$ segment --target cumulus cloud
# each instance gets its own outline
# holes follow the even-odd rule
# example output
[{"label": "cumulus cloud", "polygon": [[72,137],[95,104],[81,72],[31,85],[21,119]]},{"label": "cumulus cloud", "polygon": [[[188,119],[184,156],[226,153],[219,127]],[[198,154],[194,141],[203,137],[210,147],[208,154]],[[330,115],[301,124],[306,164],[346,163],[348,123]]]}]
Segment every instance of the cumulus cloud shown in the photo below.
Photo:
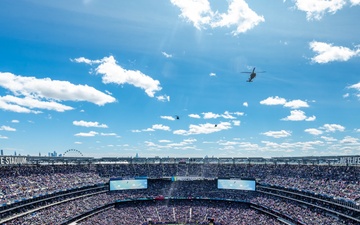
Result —
[{"label": "cumulus cloud", "polygon": [[0,130],[7,131],[16,131],[16,129],[8,126],[4,126],[4,125],[0,127]]},{"label": "cumulus cloud", "polygon": [[81,120],[79,121],[73,121],[73,125],[77,126],[88,127],[104,128],[108,128],[109,127],[105,124],[100,124],[97,122],[90,122]]},{"label": "cumulus cloud", "polygon": [[207,113],[202,113],[204,119],[213,119],[221,117],[221,115],[213,113],[214,112],[205,112]]},{"label": "cumulus cloud", "polygon": [[333,142],[338,140],[332,137],[324,136],[319,137],[321,138],[328,142]]},{"label": "cumulus cloud", "polygon": [[196,125],[191,124],[189,127],[189,130],[176,130],[173,132],[174,134],[183,135],[187,135],[204,134],[208,134],[221,131],[222,130],[226,130],[231,128],[231,124],[228,122],[222,122],[218,124],[217,125],[209,123]]},{"label": "cumulus cloud", "polygon": [[8,137],[6,136],[0,135],[0,139],[8,139]]},{"label": "cumulus cloud", "polygon": [[281,120],[288,121],[313,121],[317,118],[314,116],[308,117],[306,116],[304,111],[300,110],[291,110],[290,115],[286,117],[281,119]]},{"label": "cumulus cloud", "polygon": [[158,100],[164,102],[169,102],[170,100],[170,96],[165,95],[161,95],[156,97],[157,99]]},{"label": "cumulus cloud", "polygon": [[0,86],[8,90],[14,94],[12,95],[0,96],[0,108],[5,110],[22,113],[41,113],[41,111],[32,109],[39,109],[54,110],[59,112],[63,112],[68,110],[72,110],[74,108],[58,103],[61,101],[87,101],[99,105],[115,102],[116,99],[111,96],[99,91],[94,88],[87,85],[76,85],[66,81],[53,80],[49,78],[44,78],[40,79],[33,77],[28,77],[16,75],[6,72],[4,73],[0,72]]},{"label": "cumulus cloud", "polygon": [[315,135],[319,135],[323,134],[323,131],[315,128],[307,128],[309,129],[305,129],[304,131],[310,134]]},{"label": "cumulus cloud", "polygon": [[263,135],[276,138],[281,138],[291,136],[291,132],[289,131],[283,130],[279,130],[281,131],[270,131],[262,133]]},{"label": "cumulus cloud", "polygon": [[196,114],[189,114],[188,116],[192,118],[196,118],[197,119],[201,118],[200,115]]},{"label": "cumulus cloud", "polygon": [[360,5],[360,0],[350,0],[352,6],[359,5]]},{"label": "cumulus cloud", "polygon": [[360,99],[360,82],[355,84],[354,84],[347,87],[349,89],[355,89],[357,92],[356,96]]},{"label": "cumulus cloud", "polygon": [[247,3],[243,0],[233,0],[229,1],[229,5],[227,13],[215,13],[215,21],[211,23],[211,27],[226,27],[235,26],[236,28],[232,33],[233,35],[237,35],[245,32],[255,27],[261,22],[265,21],[264,17],[258,15],[252,10],[250,8]]},{"label": "cumulus cloud", "polygon": [[266,105],[282,105],[285,107],[289,108],[296,109],[304,107],[309,107],[308,103],[306,101],[300,100],[294,100],[288,101],[284,98],[276,96],[274,97],[273,98],[272,96],[259,102],[261,103],[259,104]]},{"label": "cumulus cloud", "polygon": [[248,102],[244,102],[243,105],[243,106],[248,107]]},{"label": "cumulus cloud", "polygon": [[281,98],[277,96],[273,97],[268,97],[267,99],[260,101],[260,104],[267,105],[284,105],[286,103],[286,99],[285,98]]},{"label": "cumulus cloud", "polygon": [[169,54],[163,51],[164,52],[161,52],[163,56],[165,56],[167,58],[172,58],[172,54]]},{"label": "cumulus cloud", "polygon": [[334,61],[347,61],[351,58],[359,55],[360,54],[360,50],[359,48],[354,50],[352,50],[346,47],[340,46],[334,46],[331,44],[326,43],[322,42],[313,41],[309,43],[310,47],[310,49],[314,51],[317,55],[310,59],[313,62],[322,64]]},{"label": "cumulus cloud", "polygon": [[209,75],[210,76],[216,76],[216,73],[211,72]]},{"label": "cumulus cloud", "polygon": [[152,132],[156,130],[160,130],[169,131],[171,130],[170,127],[160,124],[153,124],[151,128],[147,128],[140,131],[139,130],[135,130],[131,132],[140,132],[142,131],[147,132]]},{"label": "cumulus cloud", "polygon": [[[323,16],[325,13],[329,13],[334,14],[339,10],[343,8],[347,1],[345,0],[295,0],[295,5],[298,10],[306,12],[306,14],[307,20],[311,20],[315,19],[316,20],[320,20]],[[355,1],[357,0],[353,0],[351,1]]]},{"label": "cumulus cloud", "polygon": [[117,136],[117,134],[115,133],[100,133],[100,136]]},{"label": "cumulus cloud", "polygon": [[170,131],[170,127],[160,124],[154,124],[153,126],[152,124],[152,129],[157,130],[159,130]]},{"label": "cumulus cloud", "polygon": [[121,67],[117,62],[113,56],[105,57],[100,60],[90,60],[83,57],[77,58],[72,61],[80,63],[86,63],[91,65],[93,64],[97,64],[97,67],[95,69],[96,74],[102,75],[102,83],[107,84],[112,83],[121,85],[122,84],[129,84],[142,89],[146,91],[144,92],[150,97],[154,97],[155,93],[161,90],[162,88],[159,81],[154,79],[138,70],[128,70]]},{"label": "cumulus cloud", "polygon": [[348,136],[344,137],[342,140],[338,141],[343,144],[360,144],[359,141],[359,139],[358,138],[350,137],[352,136]]},{"label": "cumulus cloud", "polygon": [[92,137],[98,134],[98,132],[93,131],[89,131],[91,132],[85,133],[81,132],[74,135],[74,136],[85,137]]},{"label": "cumulus cloud", "polygon": [[338,131],[343,132],[345,129],[345,127],[341,125],[337,124],[325,124],[321,127],[320,128],[320,129],[324,129],[326,133],[327,132],[334,132]]},{"label": "cumulus cloud", "polygon": [[[211,112],[206,112],[202,113],[204,119],[212,119],[221,118],[219,117],[226,119],[235,119],[237,118],[233,115],[239,116],[243,116],[244,113],[242,112],[232,112],[226,111],[222,114],[218,114]],[[200,118],[200,116],[196,115],[196,118]],[[194,117],[195,119],[195,114],[192,114]]]},{"label": "cumulus cloud", "polygon": [[168,120],[172,120],[172,121],[176,119],[172,116],[160,116],[160,118]]},{"label": "cumulus cloud", "polygon": [[304,101],[300,100],[291,100],[293,101],[289,101],[284,104],[284,107],[288,107],[294,109],[302,108],[305,107],[309,107],[308,103]]},{"label": "cumulus cloud", "polygon": [[237,35],[245,32],[255,27],[261,22],[265,21],[264,17],[257,15],[254,11],[250,9],[247,3],[243,0],[230,0],[229,3],[228,9],[226,13],[220,13],[217,11],[213,11],[208,0],[171,0],[172,4],[180,8],[181,14],[179,16],[190,22],[199,30],[208,27],[214,28],[221,27],[236,27],[232,32],[233,35]]}]

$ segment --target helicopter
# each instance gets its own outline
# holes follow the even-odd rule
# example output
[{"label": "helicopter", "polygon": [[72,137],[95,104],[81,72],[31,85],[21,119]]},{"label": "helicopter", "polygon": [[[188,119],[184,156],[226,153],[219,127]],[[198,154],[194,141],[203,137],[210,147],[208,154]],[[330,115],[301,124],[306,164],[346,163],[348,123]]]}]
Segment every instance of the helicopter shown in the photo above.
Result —
[{"label": "helicopter", "polygon": [[[252,71],[253,72],[240,72],[243,73],[250,73],[250,76],[248,80],[246,81],[248,82],[252,82],[252,80],[256,77],[255,68],[255,66]],[[256,72],[259,73],[263,73],[266,71],[262,71],[260,72]]]}]

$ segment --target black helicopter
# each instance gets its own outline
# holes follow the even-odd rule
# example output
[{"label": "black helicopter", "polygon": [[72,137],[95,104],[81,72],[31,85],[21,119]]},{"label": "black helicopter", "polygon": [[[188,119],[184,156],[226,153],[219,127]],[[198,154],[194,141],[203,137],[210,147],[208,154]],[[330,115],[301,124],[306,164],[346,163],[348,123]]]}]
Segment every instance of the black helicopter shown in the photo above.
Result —
[{"label": "black helicopter", "polygon": [[[252,82],[252,80],[256,77],[255,68],[255,66],[252,71],[253,72],[240,72],[243,73],[250,73],[250,76],[248,80],[246,81],[248,82]],[[259,73],[263,73],[266,71],[262,71],[260,72],[256,72]]]}]

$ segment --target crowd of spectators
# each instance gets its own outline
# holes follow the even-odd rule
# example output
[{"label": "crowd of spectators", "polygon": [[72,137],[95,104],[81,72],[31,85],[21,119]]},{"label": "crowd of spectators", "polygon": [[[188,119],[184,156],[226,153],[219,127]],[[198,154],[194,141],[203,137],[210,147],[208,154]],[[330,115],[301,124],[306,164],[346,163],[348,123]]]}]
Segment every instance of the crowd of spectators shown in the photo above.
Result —
[{"label": "crowd of spectators", "polygon": [[162,201],[148,201],[141,203],[125,203],[117,207],[113,207],[106,211],[102,212],[79,223],[81,225],[95,225],[104,222],[104,224],[117,224],[121,225],[138,224],[160,224],[169,223],[173,224],[177,223],[186,224],[204,224],[208,225],[210,220],[217,224],[227,225],[264,224],[268,224],[277,225],[282,223],[273,218],[260,213],[250,208],[246,205],[236,203],[198,200],[200,201],[172,201],[168,202]]},{"label": "crowd of spectators", "polygon": [[97,172],[90,169],[90,168],[86,166],[44,165],[37,166],[4,166],[0,167],[0,206],[4,204],[9,204],[42,195],[45,195],[64,190],[73,188],[77,188],[96,184],[108,182],[108,179],[99,176]]},{"label": "crowd of spectators", "polygon": [[[109,182],[109,178],[145,176],[149,178],[147,189],[119,191],[93,195],[68,201],[45,208],[10,221],[5,224],[58,224],[83,213],[96,208],[122,199],[155,198],[162,196],[173,198],[202,199],[231,199],[249,203],[259,204],[279,211],[307,224],[346,224],[336,216],[330,217],[317,209],[305,207],[295,202],[269,196],[265,196],[257,192],[229,190],[218,190],[215,178],[220,177],[255,178],[259,184],[270,185],[328,195],[335,198],[341,198],[354,203],[360,203],[360,167],[334,166],[293,165],[235,164],[170,164],[113,164],[61,165],[40,165],[0,166],[0,204],[10,204],[16,201],[62,190]],[[142,211],[141,220],[148,218],[161,222],[166,219],[180,221],[194,220],[199,221],[197,215],[204,212],[204,208],[208,211],[212,209],[209,205],[201,206],[175,205],[171,208],[163,204],[150,205],[152,206],[142,205],[135,207],[126,207],[124,211],[113,208],[95,216],[95,221],[108,213],[112,215],[108,219],[116,221],[121,218],[125,221],[130,221],[132,216]],[[251,209],[243,209],[238,207],[229,209],[230,213],[227,219],[239,221],[241,218],[254,216],[256,221],[269,220],[269,217],[258,213]],[[173,176],[187,176],[208,178],[203,180],[173,182],[169,179],[159,179]],[[110,212],[129,212],[129,217],[121,216]],[[214,214],[224,221],[224,214],[216,215],[217,210],[225,210],[220,207],[215,209]],[[90,217],[89,224],[94,223]],[[228,221],[222,224],[232,224]]]}]

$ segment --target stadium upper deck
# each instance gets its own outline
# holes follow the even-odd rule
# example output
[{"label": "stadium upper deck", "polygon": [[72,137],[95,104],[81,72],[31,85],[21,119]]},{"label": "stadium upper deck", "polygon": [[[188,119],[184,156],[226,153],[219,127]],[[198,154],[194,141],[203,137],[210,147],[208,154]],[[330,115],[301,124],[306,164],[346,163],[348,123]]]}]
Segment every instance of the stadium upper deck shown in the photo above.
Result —
[{"label": "stadium upper deck", "polygon": [[204,164],[257,164],[278,164],[319,165],[335,165],[360,166],[360,155],[352,155],[350,156],[319,156],[297,157],[280,157],[264,158],[260,157],[242,158],[216,158],[212,157],[198,158],[185,158],[187,157],[180,158],[168,157],[164,158],[156,157],[152,158],[132,157],[105,157],[101,158],[85,157],[56,157],[34,156],[0,156],[0,165],[19,164],[90,164],[104,164],[108,163],[121,164],[162,164],[171,163]]}]

